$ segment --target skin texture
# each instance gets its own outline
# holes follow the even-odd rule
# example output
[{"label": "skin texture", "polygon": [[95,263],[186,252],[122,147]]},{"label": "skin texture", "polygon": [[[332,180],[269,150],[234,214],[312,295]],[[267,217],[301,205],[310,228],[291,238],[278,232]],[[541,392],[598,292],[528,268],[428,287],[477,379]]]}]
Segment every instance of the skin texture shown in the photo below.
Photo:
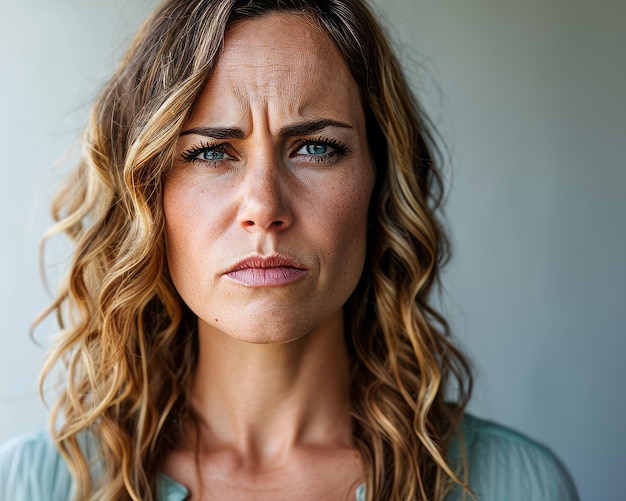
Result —
[{"label": "skin texture", "polygon": [[[331,40],[301,14],[270,14],[230,26],[222,55],[198,100],[180,138],[173,168],[164,185],[164,202],[168,264],[175,286],[184,301],[198,317],[200,352],[190,401],[201,425],[198,435],[194,431],[188,448],[170,453],[161,469],[188,487],[193,499],[351,499],[363,476],[361,462],[353,446],[348,402],[349,378],[343,327],[343,307],[359,281],[365,259],[368,205],[374,182],[374,170],[367,144],[364,115],[358,89]],[[271,271],[269,283],[263,270],[229,273],[243,258],[282,255],[292,263]],[[317,123],[317,130],[302,131],[302,124]],[[200,452],[196,463],[193,451],[198,440]]]}]

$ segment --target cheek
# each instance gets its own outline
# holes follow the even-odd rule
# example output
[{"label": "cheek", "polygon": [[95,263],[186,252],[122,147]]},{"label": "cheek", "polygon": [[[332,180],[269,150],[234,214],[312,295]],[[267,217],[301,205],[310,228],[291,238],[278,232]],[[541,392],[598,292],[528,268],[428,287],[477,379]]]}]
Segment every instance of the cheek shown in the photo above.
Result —
[{"label": "cheek", "polygon": [[345,214],[345,219],[344,223],[352,232],[359,233],[365,233],[367,222],[369,205],[373,189],[374,178],[373,167],[369,166],[365,167],[363,176],[356,179],[352,179],[347,183],[340,187],[339,194],[339,202],[341,206],[339,214]]},{"label": "cheek", "polygon": [[344,258],[344,260],[360,268],[365,256],[368,210],[372,187],[372,181],[369,176],[360,180],[352,180],[340,184],[336,187],[331,200],[327,201],[319,206],[325,208],[322,213],[324,218],[322,222],[328,229],[326,234],[328,239],[327,243],[332,252]]},{"label": "cheek", "polygon": [[180,279],[185,273],[186,263],[190,262],[190,257],[187,255],[190,251],[190,246],[186,241],[187,236],[181,223],[182,219],[181,215],[182,213],[181,208],[174,204],[168,203],[164,196],[165,231],[166,257],[170,275],[176,287],[180,293]]},{"label": "cheek", "polygon": [[227,218],[228,211],[225,202],[224,190],[216,190],[198,181],[175,178],[166,182],[163,195],[166,237],[170,246],[174,244],[178,247],[186,245],[203,236],[210,237],[221,232]]},{"label": "cheek", "polygon": [[163,204],[165,220],[165,231],[168,261],[176,260],[182,254],[184,254],[185,242],[188,236],[188,227],[191,223],[193,213],[190,209],[190,197],[187,195],[183,196],[184,192],[176,181],[166,181],[163,194]]},{"label": "cheek", "polygon": [[181,280],[186,276],[193,273],[193,267],[198,264],[197,248],[196,241],[202,233],[202,225],[206,225],[206,214],[207,209],[202,201],[201,190],[190,189],[183,183],[174,180],[166,182],[164,187],[163,200],[165,223],[166,256],[171,276],[178,289],[181,284]]}]

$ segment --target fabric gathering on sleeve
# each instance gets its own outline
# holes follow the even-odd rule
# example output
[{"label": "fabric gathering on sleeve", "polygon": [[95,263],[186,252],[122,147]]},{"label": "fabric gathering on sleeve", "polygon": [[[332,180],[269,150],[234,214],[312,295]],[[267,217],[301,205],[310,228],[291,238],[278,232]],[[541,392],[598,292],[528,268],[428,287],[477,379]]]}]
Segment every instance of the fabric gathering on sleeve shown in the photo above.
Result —
[{"label": "fabric gathering on sleeve", "polygon": [[69,500],[73,497],[72,479],[66,464],[47,433],[43,431],[34,434],[17,437],[7,442],[0,447],[0,500],[15,501],[34,501]]},{"label": "fabric gathering on sleeve", "polygon": [[[529,501],[580,501],[572,478],[560,460],[546,447],[512,430],[490,422],[467,415],[463,419],[462,426],[463,440],[454,439],[450,452],[450,459],[454,466],[458,467],[462,464],[461,453],[464,444],[467,460],[467,472],[468,484],[475,494],[478,501]],[[464,499],[459,489],[455,489],[446,497],[446,501],[459,501]]]},{"label": "fabric gathering on sleeve", "polygon": [[[0,446],[0,501],[63,501],[72,499],[75,491],[72,477],[66,463],[58,451],[47,432],[41,431],[37,433],[17,437]],[[159,474],[157,481],[157,501],[184,501],[188,496],[188,491],[185,487],[163,474]],[[81,446],[88,456],[92,459],[97,452],[94,442],[83,438]]]}]

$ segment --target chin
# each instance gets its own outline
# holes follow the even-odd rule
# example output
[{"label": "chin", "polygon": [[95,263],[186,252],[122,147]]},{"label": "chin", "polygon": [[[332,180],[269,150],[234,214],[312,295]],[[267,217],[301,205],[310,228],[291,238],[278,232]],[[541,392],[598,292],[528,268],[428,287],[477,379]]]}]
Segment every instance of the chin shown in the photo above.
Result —
[{"label": "chin", "polygon": [[225,335],[233,339],[246,343],[264,345],[290,343],[306,337],[313,332],[330,329],[335,330],[339,324],[342,328],[343,322],[340,311],[334,314],[313,317],[299,312],[299,314],[290,314],[286,311],[278,312],[271,314],[249,315],[245,316],[239,315],[232,319],[223,318],[216,322],[206,323],[201,321],[200,331],[201,335],[205,332],[210,335],[210,333]]},{"label": "chin", "polygon": [[281,344],[294,341],[303,337],[313,329],[299,322],[289,321],[274,318],[270,319],[257,317],[252,321],[248,320],[244,321],[240,318],[233,322],[226,319],[221,319],[217,322],[213,322],[207,323],[200,320],[199,324],[200,335],[224,335],[236,340],[252,344]]},{"label": "chin", "polygon": [[242,336],[230,336],[240,341],[251,344],[263,345],[284,344],[292,342],[306,336],[306,334],[298,335],[294,335],[293,332],[288,333],[272,331],[273,332],[248,333]]}]

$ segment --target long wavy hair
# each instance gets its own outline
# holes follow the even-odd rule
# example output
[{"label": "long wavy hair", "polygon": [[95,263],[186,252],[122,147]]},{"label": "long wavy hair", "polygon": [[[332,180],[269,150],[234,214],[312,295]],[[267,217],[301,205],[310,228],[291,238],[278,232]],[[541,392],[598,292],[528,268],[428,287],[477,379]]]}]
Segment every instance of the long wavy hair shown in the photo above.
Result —
[{"label": "long wavy hair", "polygon": [[[376,169],[376,182],[370,205],[367,258],[361,281],[346,306],[346,341],[351,357],[351,399],[355,443],[364,459],[367,500],[440,500],[454,484],[469,492],[457,471],[449,463],[447,451],[471,393],[471,374],[467,361],[449,340],[447,323],[429,302],[448,252],[447,240],[437,215],[443,195],[439,166],[442,160],[429,121],[413,96],[381,26],[363,0],[165,0],[140,29],[120,65],[95,104],[84,136],[81,160],[68,182],[55,199],[52,210],[56,223],[50,234],[66,233],[75,245],[70,269],[46,315],[55,313],[61,330],[44,367],[41,385],[60,365],[66,381],[51,412],[52,435],[73,476],[78,500],[154,500],[159,463],[167,452],[181,444],[184,423],[190,414],[187,392],[196,361],[197,341],[195,319],[174,289],[166,263],[162,195],[164,178],[172,164],[175,143],[198,95],[217,61],[227,28],[232,21],[282,11],[308,16],[335,42],[362,94],[369,143]],[[94,459],[85,453],[84,435],[97,442],[98,456]],[[98,474],[92,476],[95,460]]]}]

